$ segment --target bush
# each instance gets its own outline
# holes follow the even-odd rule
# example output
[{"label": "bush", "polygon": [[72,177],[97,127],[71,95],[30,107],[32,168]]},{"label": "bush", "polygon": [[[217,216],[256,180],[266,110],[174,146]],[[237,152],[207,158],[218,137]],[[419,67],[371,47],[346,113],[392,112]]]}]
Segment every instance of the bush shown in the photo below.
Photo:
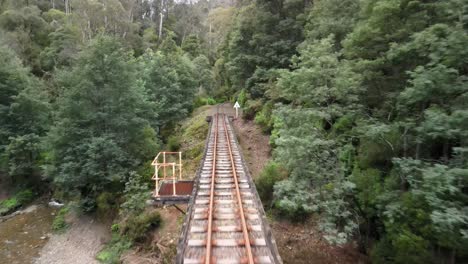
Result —
[{"label": "bush", "polygon": [[181,143],[179,137],[173,135],[168,138],[167,147],[169,150],[170,151],[178,151],[180,149],[181,145]]},{"label": "bush", "polygon": [[34,198],[35,195],[34,194],[31,190],[27,189],[19,192],[15,195],[19,203],[23,205],[24,204],[31,202]]},{"label": "bush", "polygon": [[52,224],[52,228],[54,231],[59,233],[64,231],[68,226],[67,221],[66,223],[65,217],[69,211],[68,207],[62,207],[64,208],[60,209]]},{"label": "bush", "polygon": [[120,258],[121,255],[132,246],[132,242],[127,238],[123,237],[116,233],[113,233],[112,238],[110,243],[104,247],[104,249],[99,252],[96,257],[96,259],[102,263],[111,264],[116,264],[121,263]]},{"label": "bush", "polygon": [[103,211],[107,211],[111,209],[115,209],[118,206],[116,202],[116,198],[114,198],[118,195],[108,192],[102,192],[96,199],[96,203],[97,209]]},{"label": "bush", "polygon": [[255,117],[256,113],[260,111],[262,107],[262,105],[261,101],[257,100],[248,100],[243,108],[243,118],[249,120],[253,120]]},{"label": "bush", "polygon": [[0,215],[5,215],[16,209],[20,207],[21,205],[15,197],[8,199],[1,202],[0,203]]},{"label": "bush", "polygon": [[161,217],[159,213],[155,211],[150,212],[145,212],[135,217],[131,217],[125,221],[121,227],[120,231],[121,235],[128,237],[132,241],[137,241],[143,239],[147,231],[151,229],[159,226],[161,222]]},{"label": "bush", "polygon": [[275,183],[286,178],[287,172],[281,167],[277,163],[270,161],[264,168],[261,173],[259,177],[255,180],[255,184],[260,197],[262,199],[263,203],[268,204],[272,202],[273,196],[274,187]]},{"label": "bush", "polygon": [[255,123],[259,125],[264,133],[270,133],[273,127],[272,112],[273,108],[273,104],[270,102],[264,105],[261,110],[255,116],[255,120],[254,118]]},{"label": "bush", "polygon": [[210,97],[197,97],[194,101],[194,108],[197,108],[206,105],[213,105],[217,104],[217,102],[214,98]]},{"label": "bush", "polygon": [[247,94],[245,89],[242,89],[238,96],[237,100],[241,106],[245,105],[245,103],[246,103],[248,99]]},{"label": "bush", "polygon": [[34,193],[30,190],[28,189],[19,192],[12,197],[3,201],[0,202],[0,216],[2,216],[8,214],[17,209],[23,205],[28,203],[32,201],[34,197]]}]

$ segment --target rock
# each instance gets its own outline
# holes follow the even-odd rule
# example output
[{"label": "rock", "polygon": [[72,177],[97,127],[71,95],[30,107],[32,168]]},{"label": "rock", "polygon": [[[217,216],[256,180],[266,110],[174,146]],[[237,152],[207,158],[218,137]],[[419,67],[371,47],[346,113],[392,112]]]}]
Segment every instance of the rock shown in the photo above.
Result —
[{"label": "rock", "polygon": [[41,236],[40,239],[42,240],[44,240],[48,237],[46,236]]},{"label": "rock", "polygon": [[63,203],[60,203],[54,200],[53,200],[47,204],[51,207],[58,208],[65,206],[64,205]]}]

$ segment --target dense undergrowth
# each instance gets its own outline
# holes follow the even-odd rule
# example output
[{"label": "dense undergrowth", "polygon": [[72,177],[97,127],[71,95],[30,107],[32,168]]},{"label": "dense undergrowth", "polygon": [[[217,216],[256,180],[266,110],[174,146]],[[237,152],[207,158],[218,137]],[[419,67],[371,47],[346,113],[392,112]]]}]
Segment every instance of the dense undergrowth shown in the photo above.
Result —
[{"label": "dense undergrowth", "polygon": [[[467,261],[468,226],[466,190],[468,181],[467,136],[468,127],[467,52],[467,1],[346,0],[326,1],[257,1],[243,4],[235,16],[233,26],[221,51],[221,56],[216,65],[226,71],[220,79],[225,90],[237,95],[243,107],[244,118],[254,120],[270,138],[273,149],[273,161],[256,181],[262,199],[281,217],[293,220],[306,219],[312,216],[320,220],[320,227],[329,243],[340,244],[356,241],[361,251],[368,254],[374,263],[454,263]],[[283,169],[286,175],[278,177]]]},{"label": "dense undergrowth", "polygon": [[[273,0],[237,1],[236,6],[227,6],[220,1],[199,1],[189,4],[176,1],[128,1],[124,0],[80,1],[0,0],[0,175],[16,185],[35,186],[39,182],[52,191],[55,199],[76,204],[79,212],[115,216],[114,238],[101,258],[114,260],[134,242],[139,233],[157,225],[157,218],[142,216],[151,185],[151,159],[161,150],[183,150],[186,174],[193,175],[201,157],[208,127],[203,110],[209,105],[236,98],[243,107],[244,118],[254,120],[270,138],[274,159],[256,181],[262,200],[281,217],[295,220],[316,216],[328,242],[338,244],[356,241],[361,251],[371,256],[375,263],[447,263],[466,262],[468,239],[467,195],[468,163],[468,96],[467,91],[468,59],[468,4],[463,0]],[[5,214],[29,202],[28,195],[18,194],[0,203],[0,213]],[[142,229],[122,228],[133,223]],[[56,225],[65,226],[60,216]],[[193,119],[183,122],[195,110]],[[163,3],[165,12],[159,12]]]}]

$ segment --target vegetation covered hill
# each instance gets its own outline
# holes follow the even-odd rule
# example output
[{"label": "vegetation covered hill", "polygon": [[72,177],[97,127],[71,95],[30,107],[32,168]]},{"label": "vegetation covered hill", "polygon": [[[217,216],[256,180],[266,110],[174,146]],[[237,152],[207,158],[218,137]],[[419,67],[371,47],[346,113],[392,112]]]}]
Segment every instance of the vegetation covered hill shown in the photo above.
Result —
[{"label": "vegetation covered hill", "polygon": [[240,1],[108,0],[2,0],[0,7],[0,174],[18,186],[40,182],[53,191],[55,197],[74,202],[85,212],[104,210],[120,211],[121,224],[114,227],[117,238],[107,252],[117,251],[140,239],[145,230],[160,221],[159,216],[145,214],[143,201],[148,193],[150,172],[147,162],[160,150],[178,145],[171,136],[175,128],[196,106],[213,101],[210,96],[223,100],[236,97],[243,107],[244,117],[255,120],[270,137],[274,160],[257,182],[267,193],[263,196],[277,216],[299,222],[313,216],[319,217],[325,237],[330,243],[341,245],[354,240],[375,263],[453,263],[466,261],[468,244],[468,145],[468,3],[464,0],[248,0]]},{"label": "vegetation covered hill", "polygon": [[[355,239],[375,263],[453,263],[466,261],[468,244],[467,184],[468,176],[467,141],[468,125],[468,63],[468,5],[466,1],[364,0],[258,1],[243,4],[236,15],[215,67],[224,73],[219,79],[226,91],[238,92],[247,118],[254,118],[271,136],[274,160],[288,171],[288,178],[272,184],[272,180],[258,180],[259,184],[270,184],[274,188],[273,199],[274,207],[280,215],[295,220],[304,219],[313,214],[320,215],[322,229],[330,242],[340,244]],[[275,172],[263,176],[277,178]]]}]

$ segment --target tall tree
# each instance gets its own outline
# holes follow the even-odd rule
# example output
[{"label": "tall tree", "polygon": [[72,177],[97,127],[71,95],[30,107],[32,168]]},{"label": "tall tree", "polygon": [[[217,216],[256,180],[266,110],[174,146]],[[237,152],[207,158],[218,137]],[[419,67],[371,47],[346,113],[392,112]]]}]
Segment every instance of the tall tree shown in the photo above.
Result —
[{"label": "tall tree", "polygon": [[132,170],[136,170],[139,166],[153,154],[157,146],[156,141],[156,134],[149,124],[148,119],[154,117],[143,89],[137,81],[136,64],[130,53],[122,47],[118,40],[108,37],[100,37],[95,40],[81,53],[77,63],[70,72],[62,72],[60,79],[63,86],[63,94],[60,98],[56,122],[49,135],[48,142],[51,151],[50,164],[47,174],[52,177],[55,183],[66,190],[71,190],[79,193],[83,197],[85,204],[92,207],[94,198],[103,190],[112,186],[118,190],[122,190],[126,179]]}]

